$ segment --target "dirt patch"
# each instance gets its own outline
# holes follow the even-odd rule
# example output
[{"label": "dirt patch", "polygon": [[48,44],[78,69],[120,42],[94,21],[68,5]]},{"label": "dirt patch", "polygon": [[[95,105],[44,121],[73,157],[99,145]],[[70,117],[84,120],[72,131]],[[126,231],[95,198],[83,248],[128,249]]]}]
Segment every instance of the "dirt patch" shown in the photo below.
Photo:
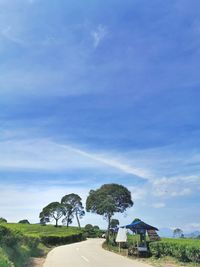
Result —
[{"label": "dirt patch", "polygon": [[43,266],[45,259],[46,258],[31,258],[29,262],[26,266],[27,267],[43,267]]}]

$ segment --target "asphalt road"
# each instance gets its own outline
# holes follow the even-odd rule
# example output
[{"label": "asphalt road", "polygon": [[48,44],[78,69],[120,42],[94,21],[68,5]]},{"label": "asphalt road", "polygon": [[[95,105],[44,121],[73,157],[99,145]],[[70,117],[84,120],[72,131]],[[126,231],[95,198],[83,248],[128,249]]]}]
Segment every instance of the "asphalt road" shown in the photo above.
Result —
[{"label": "asphalt road", "polygon": [[140,262],[133,260],[127,258],[102,249],[102,244],[104,240],[100,239],[89,239],[89,240],[78,243],[62,246],[56,248],[51,251],[48,255],[43,267],[150,267],[150,265]]}]

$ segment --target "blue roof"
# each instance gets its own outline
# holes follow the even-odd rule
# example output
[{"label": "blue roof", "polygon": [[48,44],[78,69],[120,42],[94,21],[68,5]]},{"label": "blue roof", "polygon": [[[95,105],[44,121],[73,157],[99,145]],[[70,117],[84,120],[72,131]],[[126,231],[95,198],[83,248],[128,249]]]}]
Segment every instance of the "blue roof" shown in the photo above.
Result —
[{"label": "blue roof", "polygon": [[134,223],[134,221],[130,224],[125,226],[125,227],[134,231],[135,230],[154,230],[158,231],[158,230],[157,228],[147,224],[145,222],[141,221],[135,221]]}]

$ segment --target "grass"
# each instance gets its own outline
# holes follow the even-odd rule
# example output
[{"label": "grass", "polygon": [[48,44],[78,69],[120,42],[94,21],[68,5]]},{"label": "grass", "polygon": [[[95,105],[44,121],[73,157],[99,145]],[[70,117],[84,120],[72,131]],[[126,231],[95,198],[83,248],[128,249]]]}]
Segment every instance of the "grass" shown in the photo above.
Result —
[{"label": "grass", "polygon": [[83,232],[82,230],[76,227],[68,227],[64,226],[60,227],[56,227],[52,225],[43,226],[35,224],[24,224],[6,223],[2,223],[0,226],[0,267],[21,267],[29,261],[30,257],[44,257],[50,250],[53,246],[67,244],[80,241],[84,239]]},{"label": "grass", "polygon": [[[162,255],[159,257],[154,257],[154,256],[147,258],[140,258],[133,256],[128,256],[132,259],[136,259],[150,264],[153,266],[158,267],[175,267],[179,266],[194,267],[200,267],[200,263],[194,262],[184,262],[171,256]],[[169,243],[173,249],[171,250],[178,250],[178,249],[180,245],[187,248],[192,248],[196,249],[200,248],[200,240],[196,239],[182,239],[166,238],[162,238],[162,242],[157,242],[160,244],[165,243]],[[119,254],[119,250],[117,246],[112,242],[108,246],[105,242],[103,245],[103,248],[118,254],[125,256],[127,256],[127,249],[121,249],[121,251]],[[128,235],[127,246],[129,247],[133,245],[134,246],[139,238],[139,236],[135,235]],[[147,237],[147,241],[149,241],[148,239]]]},{"label": "grass", "polygon": [[32,237],[51,236],[59,236],[57,237],[70,236],[76,234],[82,233],[82,230],[76,227],[68,227],[64,226],[60,227],[56,227],[52,225],[48,225],[44,226],[35,224],[21,224],[11,223],[2,224],[9,229],[16,231],[20,231],[23,235],[34,236]]}]

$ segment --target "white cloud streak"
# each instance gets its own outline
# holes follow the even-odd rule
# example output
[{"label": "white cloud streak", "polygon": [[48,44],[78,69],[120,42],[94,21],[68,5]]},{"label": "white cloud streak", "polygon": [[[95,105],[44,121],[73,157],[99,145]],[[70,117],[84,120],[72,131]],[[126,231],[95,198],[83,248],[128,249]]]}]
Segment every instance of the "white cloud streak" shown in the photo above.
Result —
[{"label": "white cloud streak", "polygon": [[79,149],[73,147],[69,145],[61,145],[56,143],[49,140],[43,140],[30,140],[22,141],[18,140],[4,141],[0,142],[0,168],[11,168],[45,170],[57,170],[74,169],[89,168],[87,169],[96,168],[113,169],[113,170],[132,175],[137,176],[141,178],[145,178],[147,174],[146,171],[129,165],[123,162],[123,160],[117,160],[113,158],[107,154],[101,155],[96,154]]},{"label": "white cloud streak", "polygon": [[93,44],[95,48],[97,48],[103,40],[107,34],[108,33],[106,29],[103,25],[99,24],[96,30],[91,32],[91,35],[93,39]]}]

